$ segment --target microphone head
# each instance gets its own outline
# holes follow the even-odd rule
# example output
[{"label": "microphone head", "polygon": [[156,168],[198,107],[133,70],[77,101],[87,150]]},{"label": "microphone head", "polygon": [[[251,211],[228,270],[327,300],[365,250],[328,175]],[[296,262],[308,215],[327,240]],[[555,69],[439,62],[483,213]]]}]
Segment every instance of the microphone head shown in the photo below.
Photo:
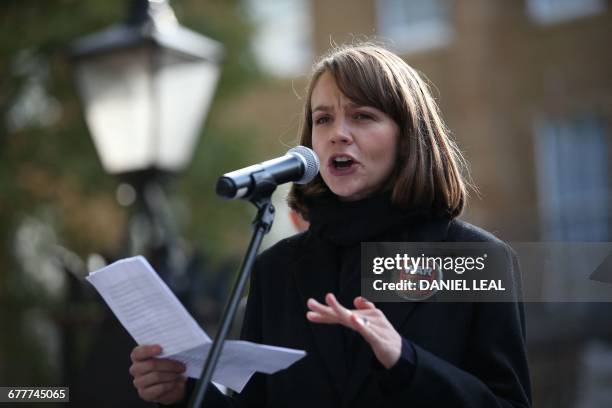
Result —
[{"label": "microphone head", "polygon": [[313,180],[319,172],[320,166],[319,158],[313,150],[307,147],[303,146],[297,146],[286,152],[299,158],[304,164],[304,172],[301,178],[293,183],[300,184],[305,184]]}]

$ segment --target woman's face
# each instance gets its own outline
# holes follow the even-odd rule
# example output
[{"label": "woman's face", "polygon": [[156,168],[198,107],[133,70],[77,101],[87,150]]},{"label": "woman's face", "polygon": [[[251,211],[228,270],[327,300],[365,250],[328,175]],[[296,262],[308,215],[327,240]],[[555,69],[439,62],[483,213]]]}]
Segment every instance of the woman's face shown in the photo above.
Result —
[{"label": "woman's face", "polygon": [[393,171],[397,157],[399,132],[398,124],[386,114],[373,107],[356,105],[339,90],[332,76],[325,71],[319,78],[313,90],[311,99],[312,117],[312,145],[321,162],[320,174],[331,191],[342,199],[348,201],[360,200],[381,189],[387,182]]}]

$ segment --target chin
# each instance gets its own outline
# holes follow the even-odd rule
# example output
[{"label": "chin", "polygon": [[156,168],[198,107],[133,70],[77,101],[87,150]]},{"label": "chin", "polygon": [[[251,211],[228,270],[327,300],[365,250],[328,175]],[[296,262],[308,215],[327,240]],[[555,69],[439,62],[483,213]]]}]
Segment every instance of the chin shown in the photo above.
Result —
[{"label": "chin", "polygon": [[352,190],[338,189],[337,190],[331,189],[332,192],[342,201],[356,201],[365,198],[365,195],[360,194],[357,192]]},{"label": "chin", "polygon": [[335,186],[331,185],[328,183],[327,185],[331,192],[340,198],[344,198],[349,197],[355,193],[355,192],[350,189],[347,189],[346,186]]},{"label": "chin", "polygon": [[347,182],[341,183],[329,183],[323,179],[331,192],[337,196],[340,200],[345,201],[355,201],[366,197],[367,194],[360,193],[359,189]]}]

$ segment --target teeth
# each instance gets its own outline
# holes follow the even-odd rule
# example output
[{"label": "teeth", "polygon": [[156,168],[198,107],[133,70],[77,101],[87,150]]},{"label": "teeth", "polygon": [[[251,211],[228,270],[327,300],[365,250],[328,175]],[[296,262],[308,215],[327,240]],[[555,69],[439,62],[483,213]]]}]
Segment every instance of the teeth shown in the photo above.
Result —
[{"label": "teeth", "polygon": [[353,160],[350,158],[345,156],[342,156],[334,158],[334,161],[337,162],[342,163],[347,162]]}]

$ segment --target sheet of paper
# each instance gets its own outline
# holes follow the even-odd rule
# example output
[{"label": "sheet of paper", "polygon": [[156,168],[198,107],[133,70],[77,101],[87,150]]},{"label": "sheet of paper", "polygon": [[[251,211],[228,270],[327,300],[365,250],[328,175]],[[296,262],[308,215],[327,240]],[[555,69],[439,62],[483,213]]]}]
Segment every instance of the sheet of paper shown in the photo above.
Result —
[{"label": "sheet of paper", "polygon": [[230,341],[225,344],[219,363],[220,368],[215,374],[215,380],[237,391],[242,389],[255,371],[271,374],[288,367],[306,355],[305,351],[259,344],[243,341]]},{"label": "sheet of paper", "polygon": [[[97,271],[90,273],[87,279],[97,290],[123,325],[138,344],[160,344],[164,350],[162,356],[184,362],[187,368],[186,375],[195,378],[199,377],[212,343],[210,339],[144,258],[139,256],[118,261]],[[227,341],[222,352],[212,380],[240,392],[253,374],[257,371],[270,374],[286,368],[304,356],[305,351],[265,345],[242,341]]]},{"label": "sheet of paper", "polygon": [[138,344],[158,344],[162,346],[163,352],[162,357],[172,355],[201,345],[211,341],[184,307],[143,257],[133,257],[116,262],[100,270],[89,274],[87,280],[93,284],[116,316]]},{"label": "sheet of paper", "polygon": [[[212,380],[240,393],[251,377],[256,371],[268,374],[274,373],[288,367],[306,355],[305,351],[301,350],[258,344],[246,341],[231,340],[226,342],[220,357]],[[199,378],[212,343],[210,343],[167,357],[183,362],[187,367],[186,375],[193,378]]]}]

